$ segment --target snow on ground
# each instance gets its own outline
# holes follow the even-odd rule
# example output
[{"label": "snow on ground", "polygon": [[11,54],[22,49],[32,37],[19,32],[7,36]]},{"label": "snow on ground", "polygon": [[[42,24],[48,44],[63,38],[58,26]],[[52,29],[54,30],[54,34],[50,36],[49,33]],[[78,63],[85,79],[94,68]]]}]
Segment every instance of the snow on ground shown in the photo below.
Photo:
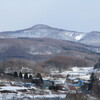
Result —
[{"label": "snow on ground", "polygon": [[60,75],[58,74],[65,76],[66,78],[66,75],[70,74],[70,79],[81,78],[82,79],[89,80],[90,76],[90,73],[94,72],[93,71],[93,67],[73,67],[69,70],[67,70],[65,71],[60,73],[59,71],[54,71],[50,74],[55,75]]},{"label": "snow on ground", "polygon": [[78,67],[73,67],[71,72],[74,73],[80,73],[78,74],[83,73],[87,74],[93,72],[93,67],[80,67],[82,68]]},{"label": "snow on ground", "polygon": [[82,34],[78,35],[74,38],[77,40],[78,40],[82,39],[85,35],[86,34]]},{"label": "snow on ground", "polygon": [[34,98],[54,98],[58,97],[61,98],[65,98],[67,96],[64,94],[57,94],[59,95],[55,94],[51,94],[47,95],[35,95]]},{"label": "snow on ground", "polygon": [[[12,99],[17,100],[25,100],[23,99],[28,100],[32,99],[30,100],[32,100],[36,98],[41,98],[39,99],[44,98],[65,98],[66,96],[66,94],[60,93],[62,94],[58,93],[60,94],[56,94],[52,92],[50,91],[52,90],[41,90],[33,86],[31,87],[26,87],[22,86],[24,87],[16,86],[12,86],[9,84],[10,85],[2,86],[0,88],[0,100],[14,100]],[[29,90],[25,92],[20,92],[22,91],[20,90]],[[31,92],[31,89],[34,89],[34,91],[32,90]],[[20,91],[18,91],[19,89]],[[8,91],[10,92],[7,92]]]},{"label": "snow on ground", "polygon": [[32,100],[38,98],[39,99],[44,98],[48,98],[46,99],[51,98],[65,98],[67,96],[64,94],[60,94],[62,95],[58,94],[59,95],[55,94],[41,95],[35,95],[25,94],[17,93],[19,94],[12,93],[8,93],[10,94],[4,93],[6,94],[0,94],[0,100]]},{"label": "snow on ground", "polygon": [[90,76],[90,73],[94,72],[93,71],[93,67],[80,67],[82,68],[77,67],[73,67],[72,70],[73,71],[67,71],[60,73],[65,75],[70,74],[70,78],[74,78],[72,79],[76,78],[79,78],[87,80],[89,80]]},{"label": "snow on ground", "polygon": [[11,86],[10,86],[4,86],[0,88],[0,91],[5,91],[3,90],[12,91],[16,92],[18,90],[28,89],[24,87]]},{"label": "snow on ground", "polygon": [[93,72],[93,67],[80,67],[82,68],[78,67],[72,67],[70,71],[61,72],[64,74],[65,72],[65,74],[68,73],[83,73],[87,74]]},{"label": "snow on ground", "polygon": [[32,87],[34,86],[27,88],[23,86],[23,87],[16,86],[12,86],[8,85],[9,86],[4,86],[0,87],[0,91],[6,91],[4,90],[9,91],[17,92],[19,90],[26,90],[24,89],[28,90],[26,89],[32,89],[36,90],[36,87]]}]

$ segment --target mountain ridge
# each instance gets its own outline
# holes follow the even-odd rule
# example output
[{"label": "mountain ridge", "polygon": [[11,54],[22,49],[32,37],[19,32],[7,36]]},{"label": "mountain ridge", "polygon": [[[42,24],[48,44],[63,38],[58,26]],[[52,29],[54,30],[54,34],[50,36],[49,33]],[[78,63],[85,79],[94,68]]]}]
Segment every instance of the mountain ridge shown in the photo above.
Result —
[{"label": "mountain ridge", "polygon": [[[20,30],[12,31],[10,31],[0,32],[0,38],[51,38],[56,39],[67,40],[80,43],[91,45],[95,45],[100,46],[100,40],[99,42],[100,36],[100,32],[98,31],[94,31],[87,33],[80,32],[67,30],[63,29],[54,28],[47,25],[42,24],[39,24],[35,25],[29,28]],[[91,40],[93,41],[90,41]]]}]

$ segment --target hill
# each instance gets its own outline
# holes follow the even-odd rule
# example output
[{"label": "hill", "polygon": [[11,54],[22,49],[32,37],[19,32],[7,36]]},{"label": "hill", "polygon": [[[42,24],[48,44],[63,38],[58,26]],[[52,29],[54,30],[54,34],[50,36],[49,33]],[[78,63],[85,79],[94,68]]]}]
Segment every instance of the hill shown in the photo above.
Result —
[{"label": "hill", "polygon": [[19,38],[21,39],[15,38],[17,39],[14,38],[10,39],[0,39],[0,61],[14,58],[30,60],[31,62],[36,63],[44,61],[51,58],[55,56],[66,56],[75,57],[80,59],[84,59],[88,61],[92,61],[94,64],[95,62],[100,56],[99,52],[98,52],[100,49],[100,47],[94,46],[84,45],[82,44],[69,41],[59,40],[54,39],[40,38],[30,38],[32,39],[26,38]]}]

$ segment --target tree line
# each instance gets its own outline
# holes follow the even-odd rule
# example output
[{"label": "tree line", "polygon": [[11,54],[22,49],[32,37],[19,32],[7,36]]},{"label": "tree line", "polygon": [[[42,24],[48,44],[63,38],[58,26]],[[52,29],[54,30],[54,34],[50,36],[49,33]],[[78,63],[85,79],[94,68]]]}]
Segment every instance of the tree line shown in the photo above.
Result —
[{"label": "tree line", "polygon": [[[10,74],[11,75],[17,78],[21,78],[21,79],[32,79],[32,75],[28,75],[28,73],[24,73],[23,75],[22,72],[20,72],[18,73],[18,72],[14,72],[13,74]],[[9,74],[8,75],[9,75]]]}]

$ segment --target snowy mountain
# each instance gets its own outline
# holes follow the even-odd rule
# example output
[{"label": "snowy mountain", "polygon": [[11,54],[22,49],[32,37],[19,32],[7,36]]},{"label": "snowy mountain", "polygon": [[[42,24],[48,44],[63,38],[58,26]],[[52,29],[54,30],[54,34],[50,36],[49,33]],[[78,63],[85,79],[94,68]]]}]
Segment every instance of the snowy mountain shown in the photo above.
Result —
[{"label": "snowy mountain", "polygon": [[100,32],[95,31],[88,33],[79,32],[66,30],[62,29],[55,28],[45,25],[41,24],[37,24],[39,25],[36,25],[30,28],[16,31],[0,32],[0,38],[51,38],[56,39],[67,40],[75,42],[82,43],[90,45],[93,45],[100,46]]},{"label": "snowy mountain", "polygon": [[6,32],[0,32],[0,38],[20,38],[24,37],[27,38],[25,37],[30,38],[49,38],[60,39],[64,40],[77,41],[81,39],[83,36],[84,38],[84,34],[80,32],[73,31],[69,31],[61,29],[54,28],[46,25],[38,24],[40,25],[36,25],[30,28],[16,31]]},{"label": "snowy mountain", "polygon": [[87,34],[81,39],[80,38],[79,42],[82,43],[90,45],[95,45],[100,46],[100,32],[96,31],[92,31],[94,32],[91,32]]}]

